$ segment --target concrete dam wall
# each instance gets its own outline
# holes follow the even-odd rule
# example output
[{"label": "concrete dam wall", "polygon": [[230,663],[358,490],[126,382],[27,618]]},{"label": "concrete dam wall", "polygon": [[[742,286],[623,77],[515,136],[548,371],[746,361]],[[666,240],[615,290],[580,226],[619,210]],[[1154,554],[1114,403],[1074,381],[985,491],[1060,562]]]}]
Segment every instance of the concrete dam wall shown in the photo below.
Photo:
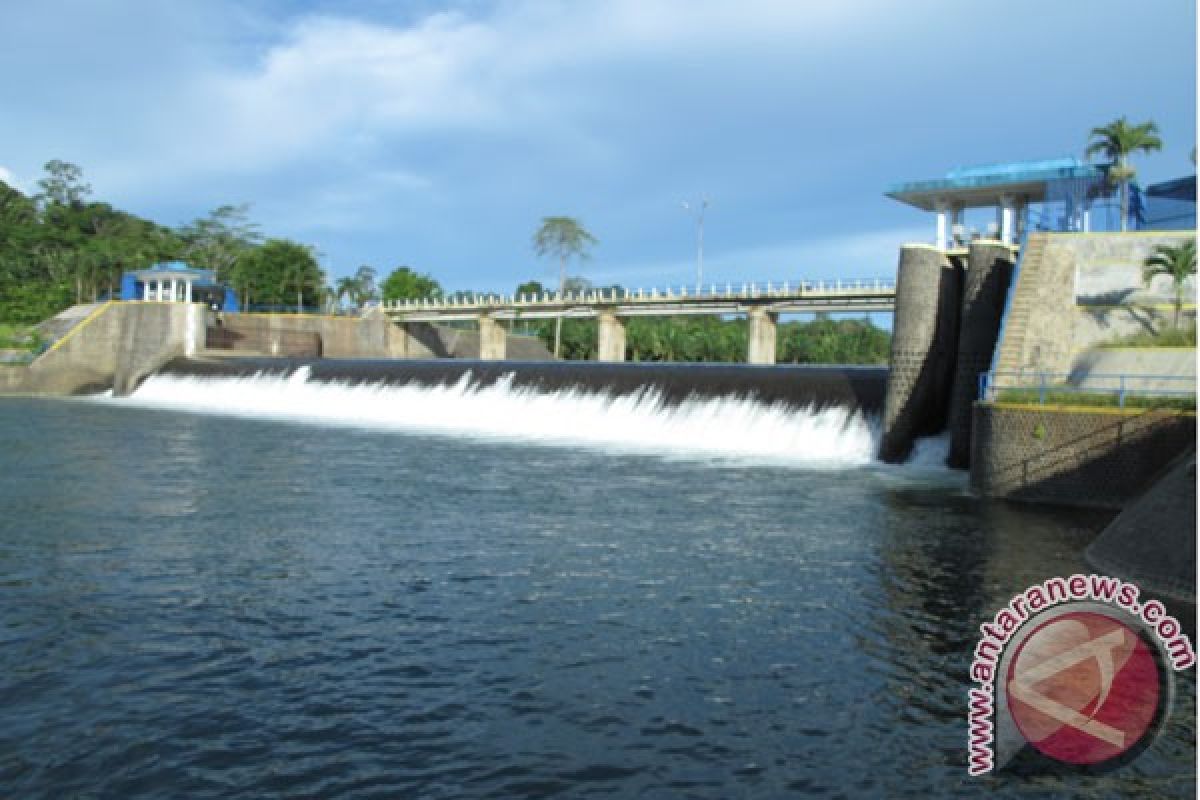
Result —
[{"label": "concrete dam wall", "polygon": [[908,457],[915,439],[950,428],[952,436],[950,464],[965,467],[970,453],[971,411],[977,391],[978,374],[988,368],[995,345],[1012,272],[1013,248],[998,241],[973,241],[966,252],[951,253],[926,245],[905,245],[901,250],[898,268],[890,370],[887,385],[880,454],[882,460],[898,464]]}]

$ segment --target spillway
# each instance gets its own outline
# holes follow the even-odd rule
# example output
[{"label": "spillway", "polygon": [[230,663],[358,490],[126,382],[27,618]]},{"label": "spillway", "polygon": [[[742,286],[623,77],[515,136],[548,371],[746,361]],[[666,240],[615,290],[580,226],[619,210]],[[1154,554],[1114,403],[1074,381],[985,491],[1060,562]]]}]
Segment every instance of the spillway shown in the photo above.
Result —
[{"label": "spillway", "polygon": [[738,365],[539,363],[212,358],[175,360],[147,379],[130,397],[115,401],[147,407],[289,420],[304,423],[504,440],[536,445],[579,446],[670,457],[702,458],[825,467],[872,464],[878,442],[877,424],[887,370],[857,367],[753,367]]}]

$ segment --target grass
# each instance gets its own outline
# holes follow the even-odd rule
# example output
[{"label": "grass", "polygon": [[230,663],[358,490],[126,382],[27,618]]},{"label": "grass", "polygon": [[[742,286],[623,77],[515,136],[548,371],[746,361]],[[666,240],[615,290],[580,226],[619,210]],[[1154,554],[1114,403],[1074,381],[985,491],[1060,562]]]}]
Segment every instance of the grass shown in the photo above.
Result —
[{"label": "grass", "polygon": [[1169,328],[1157,333],[1140,332],[1115,339],[1100,345],[1101,348],[1156,347],[1196,347],[1196,326],[1192,325],[1184,328]]},{"label": "grass", "polygon": [[[17,325],[9,323],[0,323],[0,350],[11,350],[24,351],[31,358],[42,349],[42,340],[33,326],[23,325]],[[2,363],[21,363],[28,359],[18,359],[14,361],[6,358]]]},{"label": "grass", "polygon": [[[1118,395],[1114,392],[1104,391],[1076,391],[1047,389],[1043,395],[1038,389],[1004,389],[997,392],[996,402],[1003,403],[1034,405],[1078,406],[1102,408],[1120,408]],[[1196,396],[1162,396],[1126,394],[1124,408],[1196,411]]]}]

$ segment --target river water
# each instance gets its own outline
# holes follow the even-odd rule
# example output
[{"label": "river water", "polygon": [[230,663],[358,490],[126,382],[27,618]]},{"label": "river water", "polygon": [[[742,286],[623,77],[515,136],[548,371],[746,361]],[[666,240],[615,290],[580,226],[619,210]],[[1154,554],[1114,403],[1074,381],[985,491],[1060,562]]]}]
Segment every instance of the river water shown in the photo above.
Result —
[{"label": "river water", "polygon": [[940,443],[926,441],[914,464],[887,468],[871,458],[877,437],[872,419],[848,408],[808,409],[714,396],[666,405],[650,391],[620,398],[579,390],[535,391],[511,385],[341,385],[314,381],[304,370],[289,376],[158,376],[128,399],[5,400],[0,410],[0,797],[673,797],[1193,796],[1195,792],[1195,673],[1179,675],[1174,710],[1161,737],[1137,761],[1117,771],[1091,777],[1023,768],[977,780],[966,777],[966,675],[979,624],[1026,585],[1085,568],[1080,552],[1106,518],[980,502],[967,493],[963,475],[937,467]]}]

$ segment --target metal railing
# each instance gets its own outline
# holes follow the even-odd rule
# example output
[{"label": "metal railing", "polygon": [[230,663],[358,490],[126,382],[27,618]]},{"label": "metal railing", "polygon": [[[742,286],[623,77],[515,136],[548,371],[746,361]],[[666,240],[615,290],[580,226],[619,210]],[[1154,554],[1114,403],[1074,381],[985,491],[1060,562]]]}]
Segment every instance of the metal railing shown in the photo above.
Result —
[{"label": "metal railing", "polygon": [[384,304],[385,310],[427,310],[475,307],[559,305],[571,303],[583,304],[729,301],[798,298],[817,296],[891,295],[895,293],[895,281],[891,279],[869,279],[847,280],[837,279],[816,281],[752,282],[713,284],[699,287],[685,285],[629,289],[613,287],[560,292],[552,291],[531,294],[473,293],[421,299],[404,299]]},{"label": "metal railing", "polygon": [[1173,405],[1190,404],[1194,407],[1196,392],[1196,378],[1192,376],[1145,374],[1104,374],[1060,373],[1023,370],[1015,372],[984,371],[979,377],[979,400],[986,402],[1019,402],[1040,404],[1070,404],[1074,399],[1088,405],[1114,405],[1119,408],[1126,408],[1127,404],[1142,407],[1153,404],[1154,400],[1173,401]]}]

